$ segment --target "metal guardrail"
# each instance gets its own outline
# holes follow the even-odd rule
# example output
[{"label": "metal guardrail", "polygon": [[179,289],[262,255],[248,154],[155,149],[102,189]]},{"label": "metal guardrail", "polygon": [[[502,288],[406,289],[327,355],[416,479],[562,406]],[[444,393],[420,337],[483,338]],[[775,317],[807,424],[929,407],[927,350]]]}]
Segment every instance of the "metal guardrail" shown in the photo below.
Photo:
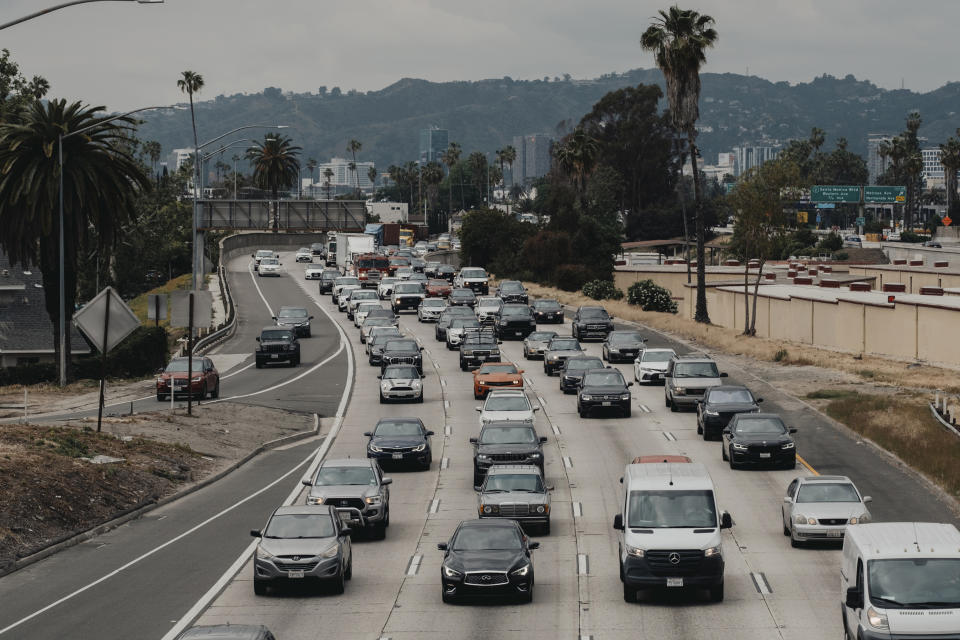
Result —
[{"label": "metal guardrail", "polygon": [[[949,396],[940,389],[936,390],[934,400],[928,404],[932,414],[944,427],[959,437],[960,437],[960,430],[957,426],[954,411],[955,406],[949,404]],[[955,400],[960,398],[954,396]]]},{"label": "metal guardrail", "polygon": [[215,327],[213,331],[199,339],[194,346],[194,355],[202,355],[206,350],[233,335],[236,328],[236,314],[235,307],[226,277],[226,270],[222,263],[218,267],[218,274],[221,297],[225,301],[227,315],[224,321]]}]

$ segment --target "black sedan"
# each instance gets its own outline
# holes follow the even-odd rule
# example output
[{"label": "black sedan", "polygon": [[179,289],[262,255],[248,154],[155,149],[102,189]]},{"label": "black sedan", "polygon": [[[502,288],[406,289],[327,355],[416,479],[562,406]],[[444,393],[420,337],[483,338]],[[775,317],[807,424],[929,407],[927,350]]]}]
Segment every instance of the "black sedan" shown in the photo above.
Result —
[{"label": "black sedan", "polygon": [[435,274],[437,278],[444,279],[452,283],[456,274],[456,270],[452,265],[442,264],[437,267]]},{"label": "black sedan", "polygon": [[432,460],[431,437],[435,433],[427,429],[421,420],[415,417],[400,417],[396,418],[383,418],[378,421],[373,431],[364,433],[369,439],[367,446],[367,457],[376,459],[382,465],[387,462],[418,465],[425,470],[429,470]]},{"label": "black sedan", "polygon": [[631,417],[631,394],[628,387],[632,386],[633,382],[626,382],[619,369],[611,368],[589,370],[584,373],[578,393],[577,404],[578,415],[582,418],[588,417],[594,410],[618,410],[626,417]]},{"label": "black sedan", "polygon": [[557,300],[549,299],[540,299],[532,302],[530,306],[533,311],[537,323],[563,323],[564,318],[563,309]]},{"label": "black sedan", "polygon": [[576,391],[579,386],[585,372],[592,369],[603,369],[604,365],[601,359],[594,356],[585,356],[567,358],[560,368],[560,390],[564,393],[572,393]]},{"label": "black sedan", "polygon": [[697,433],[702,434],[704,440],[709,440],[715,436],[719,437],[734,415],[741,413],[758,413],[760,410],[758,405],[762,402],[762,398],[755,398],[751,391],[745,387],[737,385],[723,385],[706,388],[703,400],[697,405]]},{"label": "black sedan", "polygon": [[602,355],[603,359],[610,363],[617,362],[633,362],[644,347],[645,339],[642,334],[636,331],[628,330],[618,330],[609,332],[602,346]]},{"label": "black sedan", "polygon": [[457,288],[452,290],[448,297],[448,306],[463,306],[474,307],[477,300],[476,294],[471,289],[465,288]]},{"label": "black sedan", "polygon": [[729,461],[731,470],[746,465],[763,465],[778,466],[789,469],[794,468],[796,463],[796,446],[791,434],[796,433],[796,429],[787,427],[778,415],[766,413],[741,414],[734,415],[723,434],[722,460]]},{"label": "black sedan", "polygon": [[514,596],[525,602],[532,602],[535,578],[531,552],[539,547],[539,542],[528,541],[519,524],[511,520],[478,519],[462,521],[447,543],[438,543],[438,549],[444,552],[441,575],[442,600],[447,603],[463,596]]}]

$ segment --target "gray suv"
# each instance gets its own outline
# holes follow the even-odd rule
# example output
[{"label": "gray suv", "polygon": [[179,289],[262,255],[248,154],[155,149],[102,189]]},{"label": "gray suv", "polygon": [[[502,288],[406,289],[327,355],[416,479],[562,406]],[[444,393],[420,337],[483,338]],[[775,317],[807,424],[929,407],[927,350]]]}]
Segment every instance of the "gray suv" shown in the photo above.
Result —
[{"label": "gray suv", "polygon": [[355,531],[363,529],[371,532],[376,539],[384,539],[389,525],[389,501],[391,478],[383,476],[380,468],[375,460],[359,458],[324,460],[313,478],[306,478],[301,482],[310,488],[305,504],[324,504],[336,508],[345,524]]},{"label": "gray suv", "polygon": [[525,527],[536,524],[546,536],[550,533],[550,487],[545,484],[539,467],[534,465],[497,465],[490,468],[478,494],[478,518],[506,518],[515,520]]},{"label": "gray suv", "polygon": [[664,374],[665,405],[675,412],[680,408],[695,408],[703,399],[706,388],[721,385],[727,373],[720,373],[714,360],[703,354],[675,355],[670,361]]}]

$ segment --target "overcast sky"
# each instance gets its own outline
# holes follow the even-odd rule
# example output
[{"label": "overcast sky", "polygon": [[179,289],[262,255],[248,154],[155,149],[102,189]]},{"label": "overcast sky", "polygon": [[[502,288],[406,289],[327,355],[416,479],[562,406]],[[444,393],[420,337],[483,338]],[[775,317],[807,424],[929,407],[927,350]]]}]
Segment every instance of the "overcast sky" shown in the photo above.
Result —
[{"label": "overcast sky", "polygon": [[[654,65],[651,55],[642,51],[637,41],[653,15],[666,3],[646,0],[489,0],[482,2],[447,0],[166,0],[164,4],[142,5],[135,2],[104,2],[67,8],[0,31],[0,47],[9,49],[26,74],[45,76],[53,85],[49,96],[80,100],[118,110],[182,101],[175,79],[187,68],[201,73],[207,82],[200,99],[241,92],[257,92],[270,85],[298,92],[315,92],[319,86],[378,90],[405,76],[437,81],[470,80],[508,76],[521,80],[568,73],[578,79]],[[953,0],[700,0],[684,5],[715,17],[720,42],[709,54],[705,72],[745,72],[775,81],[805,82],[823,73],[868,79],[883,87],[928,91],[956,79],[956,26],[960,21],[960,2]],[[57,3],[62,0],[3,0],[0,4],[0,24]]]}]

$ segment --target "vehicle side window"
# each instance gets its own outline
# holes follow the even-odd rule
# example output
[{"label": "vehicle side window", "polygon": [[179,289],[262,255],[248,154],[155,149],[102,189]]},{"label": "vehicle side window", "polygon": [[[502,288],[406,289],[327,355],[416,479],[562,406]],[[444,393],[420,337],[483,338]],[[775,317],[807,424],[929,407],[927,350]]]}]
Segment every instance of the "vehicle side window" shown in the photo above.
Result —
[{"label": "vehicle side window", "polygon": [[786,496],[792,499],[794,496],[798,485],[798,481],[794,479],[790,484],[787,489]]},{"label": "vehicle side window", "polygon": [[670,377],[672,374],[674,367],[674,362],[672,359],[668,364],[665,374],[665,376]]}]

